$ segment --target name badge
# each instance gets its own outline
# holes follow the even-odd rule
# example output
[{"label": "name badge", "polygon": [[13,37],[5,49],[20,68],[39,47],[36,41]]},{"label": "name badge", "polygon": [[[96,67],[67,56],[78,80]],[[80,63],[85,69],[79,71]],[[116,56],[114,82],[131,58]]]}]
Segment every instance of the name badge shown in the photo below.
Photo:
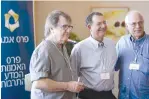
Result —
[{"label": "name badge", "polygon": [[100,75],[101,79],[110,79],[110,74],[108,73],[101,73]]},{"label": "name badge", "polygon": [[130,70],[139,70],[140,65],[139,64],[131,63],[129,67]]}]

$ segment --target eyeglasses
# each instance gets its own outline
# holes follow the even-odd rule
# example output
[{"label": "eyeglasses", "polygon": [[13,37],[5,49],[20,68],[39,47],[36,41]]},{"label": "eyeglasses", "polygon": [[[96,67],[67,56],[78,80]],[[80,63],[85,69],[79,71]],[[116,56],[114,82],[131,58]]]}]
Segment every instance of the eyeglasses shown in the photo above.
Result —
[{"label": "eyeglasses", "polygon": [[72,30],[73,28],[73,26],[69,25],[63,25],[59,27],[63,29],[64,30],[68,30],[66,29]]},{"label": "eyeglasses", "polygon": [[144,22],[145,21],[141,21],[139,22],[127,23],[133,27],[134,27],[138,26],[136,25],[143,26]]}]

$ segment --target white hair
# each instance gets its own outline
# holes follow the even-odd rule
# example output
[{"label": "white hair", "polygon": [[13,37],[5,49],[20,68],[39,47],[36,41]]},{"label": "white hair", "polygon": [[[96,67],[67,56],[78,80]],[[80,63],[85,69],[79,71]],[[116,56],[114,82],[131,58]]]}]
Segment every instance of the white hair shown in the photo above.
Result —
[{"label": "white hair", "polygon": [[125,19],[125,21],[126,25],[129,21],[129,16],[135,13],[139,14],[142,18],[143,20],[143,18],[142,14],[138,11],[134,10],[130,11],[129,11],[126,16]]}]

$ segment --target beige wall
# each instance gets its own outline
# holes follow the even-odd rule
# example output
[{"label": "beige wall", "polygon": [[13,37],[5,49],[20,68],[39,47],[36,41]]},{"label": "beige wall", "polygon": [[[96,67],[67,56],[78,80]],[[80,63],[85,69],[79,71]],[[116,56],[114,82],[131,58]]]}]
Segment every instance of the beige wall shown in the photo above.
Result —
[{"label": "beige wall", "polygon": [[34,7],[35,5],[35,28],[36,42],[37,46],[41,41],[43,37],[44,27],[45,20],[48,13],[52,11],[53,10],[57,10],[55,9],[61,10],[69,14],[72,18],[73,23],[72,23],[74,26],[73,32],[75,33],[82,39],[87,38],[85,37],[89,36],[89,32],[85,26],[85,19],[87,15],[91,12],[91,8],[94,7],[128,7],[131,11],[131,9],[138,10],[144,15],[145,21],[145,29],[148,33],[149,31],[149,27],[148,29],[149,23],[149,13],[147,11],[149,8],[149,3],[148,1],[140,2],[135,1],[129,2],[130,1],[124,2],[116,2],[112,1],[110,2],[92,1],[94,2],[88,1],[60,1],[62,2],[58,1],[55,2],[51,1],[36,1]]},{"label": "beige wall", "polygon": [[[35,4],[35,28],[36,42],[37,46],[41,41],[43,37],[44,31],[44,25],[47,14],[53,10],[61,10],[67,13],[71,16],[73,23],[74,27],[73,32],[74,32],[82,39],[83,39],[89,36],[89,32],[85,26],[85,19],[87,15],[91,12],[91,8],[94,7],[127,7],[131,10],[138,10],[144,15],[145,21],[145,29],[149,34],[149,27],[148,29],[149,23],[149,14],[147,10],[149,9],[149,2],[135,2],[137,1],[129,2],[130,1],[124,2],[113,2],[115,1],[107,2],[99,2],[82,1],[72,2],[74,1],[64,2],[65,1],[60,2],[44,1],[46,2],[40,1],[36,1]],[[117,95],[118,93],[118,75],[116,72],[115,79],[115,83],[116,85],[114,90],[114,94]]]}]

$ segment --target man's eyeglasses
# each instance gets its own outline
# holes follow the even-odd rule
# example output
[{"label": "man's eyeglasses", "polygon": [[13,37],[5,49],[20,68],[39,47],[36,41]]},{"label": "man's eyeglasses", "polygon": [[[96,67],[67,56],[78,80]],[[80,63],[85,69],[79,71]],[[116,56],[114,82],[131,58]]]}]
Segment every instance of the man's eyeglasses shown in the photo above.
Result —
[{"label": "man's eyeglasses", "polygon": [[127,23],[133,27],[134,27],[138,26],[136,25],[143,26],[144,22],[145,21],[141,21],[139,22]]},{"label": "man's eyeglasses", "polygon": [[73,28],[73,26],[69,25],[61,25],[63,26],[59,26],[64,30],[68,30],[66,29],[72,30]]}]

